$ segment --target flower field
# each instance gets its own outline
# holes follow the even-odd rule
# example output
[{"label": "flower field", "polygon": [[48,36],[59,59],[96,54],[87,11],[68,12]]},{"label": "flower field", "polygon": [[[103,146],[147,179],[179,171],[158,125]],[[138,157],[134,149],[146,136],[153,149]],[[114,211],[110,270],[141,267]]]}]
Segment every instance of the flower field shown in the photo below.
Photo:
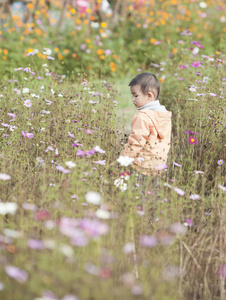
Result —
[{"label": "flower field", "polygon": [[[26,6],[27,12],[33,12],[25,24],[17,15],[10,17],[6,12],[1,15],[0,71],[1,75],[0,106],[0,299],[11,300],[55,300],[154,299],[159,300],[202,299],[225,300],[226,254],[226,207],[225,203],[226,183],[225,89],[226,85],[224,38],[225,28],[224,1],[171,1],[126,1],[127,5],[114,15],[114,6],[118,1],[110,1],[113,13],[102,16],[97,12],[102,1],[95,1],[95,14],[92,5],[82,12],[69,3],[64,7],[60,1],[39,1],[38,7],[31,1]],[[149,71],[156,74],[161,84],[160,101],[172,114],[172,142],[167,164],[159,167],[163,169],[158,186],[153,184],[153,178],[149,178],[144,182],[130,169],[131,159],[119,156],[130,130],[131,118],[135,112],[129,93],[128,83],[132,77],[143,71]],[[65,18],[60,23],[62,10]],[[54,20],[53,11],[59,17]]]}]

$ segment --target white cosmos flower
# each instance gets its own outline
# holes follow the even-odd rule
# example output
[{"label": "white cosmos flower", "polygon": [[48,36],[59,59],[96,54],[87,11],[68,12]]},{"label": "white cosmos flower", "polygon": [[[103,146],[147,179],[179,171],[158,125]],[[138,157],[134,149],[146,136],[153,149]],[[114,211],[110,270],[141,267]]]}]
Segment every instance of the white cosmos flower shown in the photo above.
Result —
[{"label": "white cosmos flower", "polygon": [[201,8],[206,8],[207,6],[208,5],[204,2],[200,2],[199,5]]},{"label": "white cosmos flower", "polygon": [[3,173],[0,173],[0,180],[7,181],[5,180],[10,180],[11,178],[11,176],[7,174]]},{"label": "white cosmos flower", "polygon": [[200,195],[196,194],[192,194],[189,198],[193,200],[198,200],[202,197]]},{"label": "white cosmos flower", "polygon": [[76,166],[76,164],[75,163],[71,161],[68,161],[64,163],[68,166],[66,167],[72,168]]},{"label": "white cosmos flower", "polygon": [[102,209],[98,209],[96,212],[96,216],[101,219],[109,219],[110,217],[110,213],[107,211]]},{"label": "white cosmos flower", "polygon": [[48,48],[44,48],[45,51],[43,51],[43,55],[44,54],[48,56],[50,56],[52,54],[52,50]]},{"label": "white cosmos flower", "polygon": [[22,93],[29,93],[29,89],[27,88],[23,88]]},{"label": "white cosmos flower", "polygon": [[100,205],[101,201],[101,197],[100,193],[91,191],[89,192],[87,192],[85,196],[86,201],[91,204],[98,205]]},{"label": "white cosmos flower", "polygon": [[121,166],[128,166],[132,164],[134,160],[135,159],[128,156],[120,156],[117,160],[117,162],[119,162]]},{"label": "white cosmos flower", "polygon": [[198,54],[199,50],[199,48],[197,47],[195,47],[192,52],[192,54],[195,54],[193,55]]},{"label": "white cosmos flower", "polygon": [[14,215],[17,209],[18,205],[16,203],[12,202],[8,202],[4,203],[5,202],[0,202],[0,215],[3,215],[10,214]]}]

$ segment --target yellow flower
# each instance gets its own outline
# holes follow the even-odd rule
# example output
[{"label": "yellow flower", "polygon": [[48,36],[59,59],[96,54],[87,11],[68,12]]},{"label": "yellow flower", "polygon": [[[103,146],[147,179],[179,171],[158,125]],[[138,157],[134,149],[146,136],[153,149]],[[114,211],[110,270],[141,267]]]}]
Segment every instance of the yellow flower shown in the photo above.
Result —
[{"label": "yellow flower", "polygon": [[3,60],[7,60],[7,57],[5,56],[2,57]]},{"label": "yellow flower", "polygon": [[55,52],[59,52],[59,48],[57,47],[54,48]]},{"label": "yellow flower", "polygon": [[101,26],[102,28],[106,28],[107,27],[107,23],[105,22],[101,22]]},{"label": "yellow flower", "polygon": [[104,60],[105,58],[104,54],[103,56],[102,54],[100,57],[101,60]]},{"label": "yellow flower", "polygon": [[69,53],[69,50],[68,49],[64,49],[64,53],[67,54]]},{"label": "yellow flower", "polygon": [[89,39],[87,39],[85,40],[88,45],[91,41],[90,39]]}]

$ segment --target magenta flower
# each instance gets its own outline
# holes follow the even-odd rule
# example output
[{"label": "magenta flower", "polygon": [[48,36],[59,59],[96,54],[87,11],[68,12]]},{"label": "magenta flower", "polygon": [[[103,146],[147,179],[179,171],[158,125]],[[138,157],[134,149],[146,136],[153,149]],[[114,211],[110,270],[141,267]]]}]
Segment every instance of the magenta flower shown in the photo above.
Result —
[{"label": "magenta flower", "polygon": [[155,247],[157,244],[157,239],[153,236],[147,235],[143,235],[145,236],[141,236],[139,240],[139,241],[142,246],[149,247]]},{"label": "magenta flower", "polygon": [[179,65],[179,68],[182,69],[187,69],[189,67],[186,65]]},{"label": "magenta flower", "polygon": [[28,276],[27,272],[14,266],[5,266],[5,270],[8,276],[16,280],[21,283],[23,283],[27,281]]},{"label": "magenta flower", "polygon": [[75,143],[71,145],[74,147],[82,147],[83,145],[84,144]]},{"label": "magenta flower", "polygon": [[195,61],[196,62],[194,62],[190,65],[194,67],[199,67],[200,65],[200,63]]},{"label": "magenta flower", "polygon": [[191,144],[197,144],[197,139],[195,137],[191,136],[188,138],[188,142]]},{"label": "magenta flower", "polygon": [[192,221],[190,221],[192,220],[188,218],[185,220],[188,225],[186,226],[191,227],[194,225]]},{"label": "magenta flower", "polygon": [[30,133],[22,131],[22,135],[25,137],[29,138],[33,138],[34,137],[33,133]]}]

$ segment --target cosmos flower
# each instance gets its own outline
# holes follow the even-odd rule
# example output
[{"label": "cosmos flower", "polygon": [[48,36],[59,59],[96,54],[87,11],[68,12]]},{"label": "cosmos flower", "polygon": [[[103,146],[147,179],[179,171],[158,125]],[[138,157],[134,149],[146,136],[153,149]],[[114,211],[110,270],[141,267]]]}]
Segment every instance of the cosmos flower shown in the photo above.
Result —
[{"label": "cosmos flower", "polygon": [[219,189],[220,189],[224,192],[226,192],[226,186],[224,186],[220,184],[218,184]]},{"label": "cosmos flower", "polygon": [[182,196],[184,196],[185,192],[181,189],[177,187],[175,187],[174,190],[176,193]]},{"label": "cosmos flower", "polygon": [[22,131],[22,135],[27,138],[33,138],[34,136],[34,134],[32,133],[30,133]]},{"label": "cosmos flower", "polygon": [[8,276],[16,280],[21,283],[23,283],[27,281],[28,276],[27,272],[14,266],[7,265],[6,267],[5,265],[5,270]]},{"label": "cosmos flower", "polygon": [[120,156],[117,160],[118,164],[119,162],[121,166],[128,166],[132,164],[134,160],[135,159],[128,156]]},{"label": "cosmos flower", "polygon": [[191,136],[188,138],[188,142],[191,144],[197,144],[197,139],[195,137]]},{"label": "cosmos flower", "polygon": [[6,181],[11,179],[11,176],[7,174],[3,173],[0,173],[0,180]]},{"label": "cosmos flower", "polygon": [[191,66],[195,67],[199,67],[200,66],[200,62],[196,62],[196,61],[192,63]]},{"label": "cosmos flower", "polygon": [[25,99],[24,104],[26,107],[31,107],[32,105],[31,100],[26,100]]},{"label": "cosmos flower", "polygon": [[221,165],[225,162],[223,161],[225,160],[222,159],[218,160],[217,164],[220,165]]},{"label": "cosmos flower", "polygon": [[192,194],[189,198],[192,200],[197,200],[201,199],[201,196],[196,194]]},{"label": "cosmos flower", "polygon": [[86,193],[85,198],[88,203],[96,205],[100,205],[101,203],[101,194],[97,192],[90,191]]},{"label": "cosmos flower", "polygon": [[149,248],[154,247],[157,245],[157,241],[156,237],[149,235],[143,235],[145,236],[140,236],[139,241],[141,245]]}]

